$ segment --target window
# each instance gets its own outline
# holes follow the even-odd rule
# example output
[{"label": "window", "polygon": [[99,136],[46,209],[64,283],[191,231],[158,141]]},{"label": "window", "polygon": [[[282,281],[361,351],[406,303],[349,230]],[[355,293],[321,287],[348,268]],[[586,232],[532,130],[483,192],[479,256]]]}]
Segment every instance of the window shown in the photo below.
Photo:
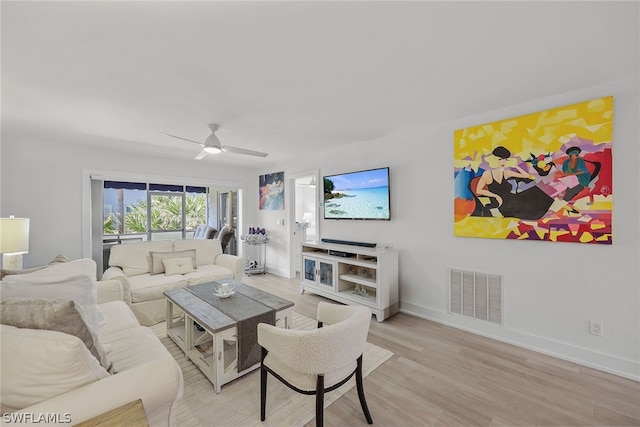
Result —
[{"label": "window", "polygon": [[204,187],[111,181],[104,181],[103,238],[104,242],[116,242],[154,240],[172,240],[192,237],[196,227],[207,223],[208,213],[208,190]]}]

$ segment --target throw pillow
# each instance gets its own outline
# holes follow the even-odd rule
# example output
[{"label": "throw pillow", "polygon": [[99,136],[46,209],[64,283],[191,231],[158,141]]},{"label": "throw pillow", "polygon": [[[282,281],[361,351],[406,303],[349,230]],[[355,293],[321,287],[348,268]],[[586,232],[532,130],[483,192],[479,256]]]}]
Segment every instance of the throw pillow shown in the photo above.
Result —
[{"label": "throw pillow", "polygon": [[97,336],[88,328],[82,313],[77,310],[74,301],[50,299],[11,298],[0,301],[0,323],[21,328],[50,330],[65,333],[76,336],[82,341],[90,352],[110,374],[114,374],[113,365],[106,356],[106,352],[100,343]]},{"label": "throw pillow", "polygon": [[182,258],[189,257],[193,260],[192,265],[194,269],[196,266],[196,253],[195,248],[194,250],[190,250],[175,252],[150,252],[151,260],[151,268],[150,275],[165,273],[165,267],[162,261],[169,258]]},{"label": "throw pillow", "polygon": [[76,302],[76,308],[81,309],[86,316],[86,322],[90,330],[97,335],[100,323],[104,321],[104,317],[98,308],[97,299],[96,265],[95,261],[85,258],[64,263],[56,264],[40,270],[24,274],[6,276],[0,284],[0,292],[3,299],[10,298],[46,298],[70,300]]},{"label": "throw pillow", "polygon": [[100,364],[78,337],[56,331],[29,329],[23,329],[0,324],[0,339],[2,343],[0,355],[2,361],[1,368],[0,398],[3,406],[19,409],[24,408],[98,380],[109,377],[108,373]]},{"label": "throw pillow", "polygon": [[49,262],[49,265],[57,264],[62,263],[69,262],[70,260],[68,258],[61,254],[58,254],[53,260]]},{"label": "throw pillow", "polygon": [[179,258],[166,258],[162,260],[163,265],[164,263],[165,271],[167,276],[179,274],[185,274],[194,271],[193,265],[193,261],[191,257],[181,257]]}]

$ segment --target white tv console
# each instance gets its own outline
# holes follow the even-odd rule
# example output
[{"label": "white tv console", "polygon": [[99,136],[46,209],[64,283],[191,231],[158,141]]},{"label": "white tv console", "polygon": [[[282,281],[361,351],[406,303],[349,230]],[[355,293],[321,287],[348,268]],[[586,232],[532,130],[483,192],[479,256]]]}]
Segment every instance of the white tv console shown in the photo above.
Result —
[{"label": "white tv console", "polygon": [[361,305],[369,307],[379,323],[398,312],[398,252],[393,250],[344,245],[313,242],[303,242],[301,250],[301,294],[306,291],[323,296],[330,299],[351,305]]}]

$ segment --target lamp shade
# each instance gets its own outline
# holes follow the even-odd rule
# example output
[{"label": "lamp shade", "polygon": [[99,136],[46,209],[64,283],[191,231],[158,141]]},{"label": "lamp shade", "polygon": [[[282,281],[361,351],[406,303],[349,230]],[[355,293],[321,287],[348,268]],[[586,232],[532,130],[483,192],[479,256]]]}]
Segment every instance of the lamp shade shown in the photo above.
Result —
[{"label": "lamp shade", "polygon": [[14,254],[27,253],[29,249],[29,218],[17,218],[11,217],[9,218],[0,218],[0,253],[7,254]]}]

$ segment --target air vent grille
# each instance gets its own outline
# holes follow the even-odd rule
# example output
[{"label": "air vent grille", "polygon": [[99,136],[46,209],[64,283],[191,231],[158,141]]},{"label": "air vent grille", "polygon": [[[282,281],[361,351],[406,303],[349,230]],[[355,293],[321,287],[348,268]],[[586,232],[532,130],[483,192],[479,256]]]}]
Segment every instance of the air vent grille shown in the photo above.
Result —
[{"label": "air vent grille", "polygon": [[454,269],[450,269],[449,292],[449,312],[501,325],[503,324],[503,300],[502,279],[500,275]]}]

